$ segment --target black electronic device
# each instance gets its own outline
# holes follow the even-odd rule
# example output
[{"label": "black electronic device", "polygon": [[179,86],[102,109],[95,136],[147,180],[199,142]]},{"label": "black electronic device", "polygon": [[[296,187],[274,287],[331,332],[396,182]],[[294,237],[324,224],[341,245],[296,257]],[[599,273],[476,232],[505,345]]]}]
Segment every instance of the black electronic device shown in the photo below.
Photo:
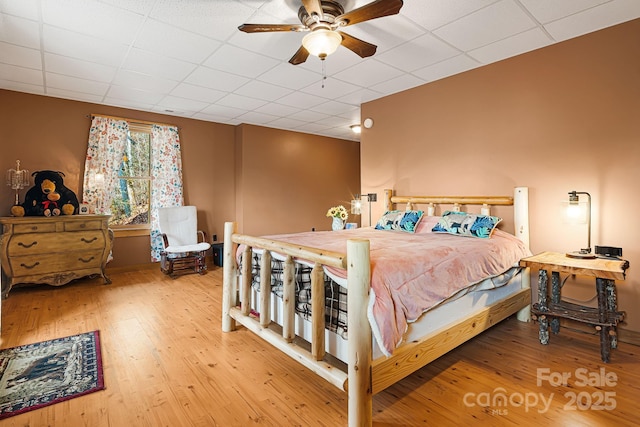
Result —
[{"label": "black electronic device", "polygon": [[617,247],[605,246],[595,246],[595,255],[610,258],[620,258],[622,255],[622,248]]}]

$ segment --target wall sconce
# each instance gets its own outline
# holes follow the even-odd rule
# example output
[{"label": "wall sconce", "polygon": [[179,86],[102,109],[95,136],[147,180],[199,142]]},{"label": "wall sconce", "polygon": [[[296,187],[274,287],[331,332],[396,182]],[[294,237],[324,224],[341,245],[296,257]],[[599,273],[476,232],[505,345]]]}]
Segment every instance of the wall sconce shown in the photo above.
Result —
[{"label": "wall sconce", "polygon": [[[596,258],[591,252],[591,195],[587,192],[570,191],[569,193],[569,199],[566,203],[566,209],[565,211],[568,222],[576,224],[582,224],[587,223],[587,247],[573,252],[567,253],[565,256],[577,258]],[[587,203],[581,203],[579,199],[579,195],[587,195]]]},{"label": "wall sconce", "polygon": [[362,129],[361,126],[362,125],[356,124],[355,125],[351,125],[350,127],[353,133],[358,134],[360,134]]},{"label": "wall sconce", "polygon": [[362,198],[366,197],[368,202],[369,220],[369,226],[371,226],[371,202],[377,202],[377,193],[369,193],[361,195],[356,194],[354,200],[351,201],[351,213],[355,215],[361,214],[362,202]]},{"label": "wall sconce", "polygon": [[30,182],[29,171],[24,169],[20,169],[20,162],[18,159],[16,162],[16,168],[7,170],[6,175],[6,184],[12,188],[15,192],[15,200],[14,205],[19,205],[19,190],[20,190],[28,186]]}]

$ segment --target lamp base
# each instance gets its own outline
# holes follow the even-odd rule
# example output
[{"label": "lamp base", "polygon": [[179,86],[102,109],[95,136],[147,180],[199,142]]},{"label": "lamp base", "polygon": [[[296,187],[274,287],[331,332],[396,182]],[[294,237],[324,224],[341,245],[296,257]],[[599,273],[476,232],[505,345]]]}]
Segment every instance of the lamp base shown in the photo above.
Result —
[{"label": "lamp base", "polygon": [[576,251],[567,253],[566,254],[567,257],[583,259],[593,259],[597,256],[591,253],[590,253],[579,251]]}]

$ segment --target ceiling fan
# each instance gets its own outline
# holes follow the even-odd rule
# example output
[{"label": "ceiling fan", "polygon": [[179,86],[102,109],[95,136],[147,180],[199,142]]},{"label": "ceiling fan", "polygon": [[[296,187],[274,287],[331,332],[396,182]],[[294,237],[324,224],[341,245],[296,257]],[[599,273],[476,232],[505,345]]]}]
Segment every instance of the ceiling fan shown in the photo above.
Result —
[{"label": "ceiling fan", "polygon": [[347,48],[363,58],[371,56],[376,52],[377,46],[336,30],[339,28],[398,13],[403,5],[403,0],[376,0],[363,6],[345,13],[343,5],[337,0],[302,0],[298,15],[301,24],[242,24],[237,28],[245,33],[278,32],[292,31],[297,32],[310,32],[302,39],[302,45],[289,61],[294,66],[305,62],[310,54],[318,57],[323,60],[341,45]]}]

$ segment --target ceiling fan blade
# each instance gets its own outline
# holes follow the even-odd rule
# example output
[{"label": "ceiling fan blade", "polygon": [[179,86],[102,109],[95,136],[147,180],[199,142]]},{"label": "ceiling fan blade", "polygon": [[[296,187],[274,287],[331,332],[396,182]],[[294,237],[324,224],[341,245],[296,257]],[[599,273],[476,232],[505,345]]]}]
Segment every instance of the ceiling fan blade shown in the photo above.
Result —
[{"label": "ceiling fan blade", "polygon": [[341,45],[347,48],[363,58],[371,56],[375,54],[377,46],[359,39],[348,34],[339,31],[338,33],[342,36],[342,40]]},{"label": "ceiling fan blade", "polygon": [[296,32],[306,31],[309,29],[305,26],[300,24],[242,24],[237,28],[241,31],[248,33],[273,32],[287,32],[291,31]]},{"label": "ceiling fan blade", "polygon": [[336,17],[335,21],[340,23],[343,26],[351,25],[370,20],[399,13],[400,10],[403,5],[403,0],[377,0],[358,8]]},{"label": "ceiling fan blade", "polygon": [[311,16],[315,13],[318,17],[320,19],[324,18],[323,17],[323,11],[321,3],[321,0],[302,0],[302,3],[307,12],[309,16]]},{"label": "ceiling fan blade", "polygon": [[305,62],[309,56],[309,52],[302,45],[289,61],[292,65],[298,65]]}]

